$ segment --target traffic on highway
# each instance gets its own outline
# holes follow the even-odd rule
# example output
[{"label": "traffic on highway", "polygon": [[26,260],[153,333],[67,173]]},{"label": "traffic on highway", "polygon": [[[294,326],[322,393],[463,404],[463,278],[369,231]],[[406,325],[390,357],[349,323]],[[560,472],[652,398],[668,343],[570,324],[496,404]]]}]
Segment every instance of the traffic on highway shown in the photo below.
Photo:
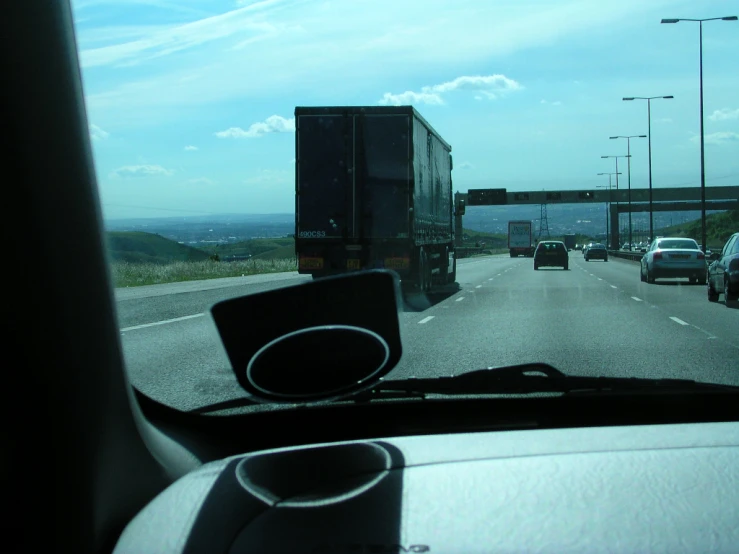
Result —
[{"label": "traffic on highway", "polygon": [[[460,367],[479,368],[538,362],[543,358],[562,371],[573,375],[666,378],[672,377],[739,385],[739,375],[733,362],[739,354],[739,304],[707,303],[705,286],[690,284],[687,279],[669,278],[651,284],[639,281],[640,263],[614,257],[609,264],[587,263],[579,256],[570,256],[568,272],[559,267],[542,267],[534,273],[531,258],[512,259],[504,255],[459,260],[457,283],[447,290],[406,300],[399,317],[404,350],[402,359],[387,378],[432,377],[457,374]],[[264,278],[239,278],[215,288],[185,290],[178,284],[117,290],[117,300],[121,338],[133,384],[146,393],[185,411],[247,395],[238,385],[208,310],[217,301],[310,282],[305,276],[286,274],[275,280]],[[671,361],[668,368],[642,356],[656,342],[670,345]],[[648,333],[633,333],[625,345],[620,328],[649,329]],[[607,352],[619,351],[616,361],[607,356]]]},{"label": "traffic on highway", "polygon": [[39,536],[36,510],[10,510],[29,524],[16,551],[81,552],[95,554],[482,552],[734,552],[739,544],[739,331],[739,18],[722,2],[607,0],[332,1],[274,0],[31,1],[10,4],[1,22],[8,55],[4,122],[10,131],[7,164],[24,195],[11,228],[28,235],[37,263],[24,263],[11,294],[25,302],[11,317],[10,341],[22,355],[7,391],[38,400],[7,418],[10,505],[47,507],[54,529]]}]

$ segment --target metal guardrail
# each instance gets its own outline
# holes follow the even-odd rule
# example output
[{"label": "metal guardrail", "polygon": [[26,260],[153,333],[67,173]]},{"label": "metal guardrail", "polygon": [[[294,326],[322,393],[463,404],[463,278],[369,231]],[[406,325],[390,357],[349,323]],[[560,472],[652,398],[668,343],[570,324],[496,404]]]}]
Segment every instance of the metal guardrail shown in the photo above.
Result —
[{"label": "metal guardrail", "polygon": [[[625,251],[621,250],[609,250],[608,253],[609,257],[616,257],[633,261],[640,262],[646,252]],[[707,267],[714,261],[706,256],[706,265]]]},{"label": "metal guardrail", "polygon": [[641,261],[646,252],[627,251],[621,250],[609,250],[608,253],[609,257],[616,257],[626,259],[633,261]]}]

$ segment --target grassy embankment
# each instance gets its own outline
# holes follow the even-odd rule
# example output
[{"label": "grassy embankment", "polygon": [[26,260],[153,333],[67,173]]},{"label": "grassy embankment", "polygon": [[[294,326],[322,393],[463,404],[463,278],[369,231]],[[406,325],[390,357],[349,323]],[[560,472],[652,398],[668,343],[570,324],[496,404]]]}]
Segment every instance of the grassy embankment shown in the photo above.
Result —
[{"label": "grassy embankment", "polygon": [[[708,248],[715,251],[720,251],[723,247],[725,243],[732,234],[739,231],[739,210],[732,210],[706,216],[706,240]],[[679,237],[685,237],[692,238],[699,243],[701,242],[701,220],[699,219],[658,230],[656,234],[660,236]]]},{"label": "grassy embankment", "polygon": [[[115,287],[127,287],[206,279],[211,279],[267,273],[297,271],[292,238],[258,239],[216,247],[210,252],[178,243],[155,234],[140,232],[109,232],[107,235],[113,282]],[[251,255],[250,259],[230,262],[216,261],[211,257],[217,252],[221,260],[228,256],[240,256]]]}]

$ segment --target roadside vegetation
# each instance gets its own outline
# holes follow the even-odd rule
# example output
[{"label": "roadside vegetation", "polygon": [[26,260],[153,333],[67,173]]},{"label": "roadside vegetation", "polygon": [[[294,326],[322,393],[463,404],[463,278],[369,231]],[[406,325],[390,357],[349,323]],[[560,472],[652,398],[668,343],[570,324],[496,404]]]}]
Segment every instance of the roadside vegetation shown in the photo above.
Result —
[{"label": "roadside vegetation", "polygon": [[129,287],[177,282],[242,276],[258,274],[297,271],[297,265],[294,259],[254,259],[231,262],[221,262],[212,260],[198,261],[176,261],[168,264],[150,263],[111,262],[112,279],[115,287]]},{"label": "roadside vegetation", "polygon": [[[731,235],[739,230],[739,210],[735,209],[706,216],[706,231],[708,247],[712,249],[721,249]],[[701,243],[701,219],[687,222],[662,229],[656,232],[658,235],[665,236],[692,238]]]},{"label": "roadside vegetation", "polygon": [[[184,245],[158,235],[144,232],[110,232],[107,237],[112,279],[115,287],[130,287],[186,281],[235,277],[267,273],[297,271],[293,238],[256,239],[233,244],[221,245],[206,250]],[[234,256],[247,259],[228,260]]]}]

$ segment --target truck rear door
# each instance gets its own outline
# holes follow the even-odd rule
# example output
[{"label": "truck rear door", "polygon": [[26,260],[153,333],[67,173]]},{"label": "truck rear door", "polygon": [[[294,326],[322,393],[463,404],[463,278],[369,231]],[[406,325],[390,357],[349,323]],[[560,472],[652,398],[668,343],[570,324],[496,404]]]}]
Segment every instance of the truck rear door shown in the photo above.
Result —
[{"label": "truck rear door", "polygon": [[368,115],[357,116],[356,124],[357,134],[357,185],[359,228],[359,237],[374,239],[397,238],[409,238],[409,192],[412,175],[410,129],[410,116],[405,114],[391,115]]},{"label": "truck rear door", "polygon": [[297,234],[300,239],[321,238],[366,239],[405,238],[409,236],[409,190],[412,178],[410,134],[410,116],[406,114],[355,114],[307,115],[299,115],[297,122],[297,183],[296,192]]},{"label": "truck rear door", "polygon": [[353,116],[337,115],[300,115],[296,122],[297,178],[296,191],[297,238],[346,238],[352,236],[355,223],[353,216],[354,193],[351,173],[353,154]]}]

